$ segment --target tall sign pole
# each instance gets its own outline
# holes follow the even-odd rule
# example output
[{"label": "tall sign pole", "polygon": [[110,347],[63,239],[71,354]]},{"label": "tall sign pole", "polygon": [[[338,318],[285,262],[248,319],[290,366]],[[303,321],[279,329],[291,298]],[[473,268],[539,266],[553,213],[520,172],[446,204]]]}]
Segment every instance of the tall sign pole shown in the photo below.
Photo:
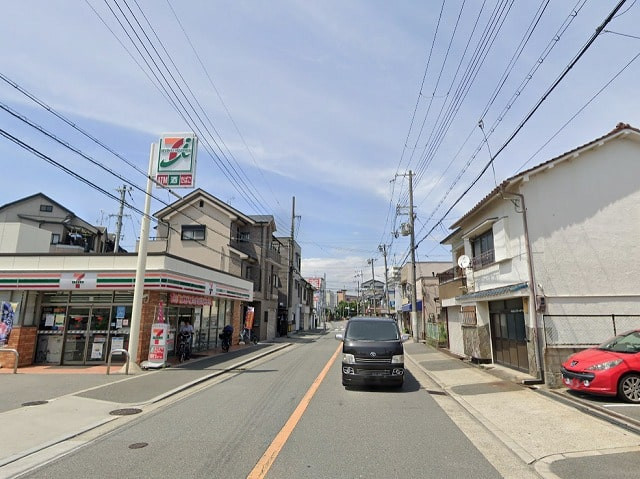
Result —
[{"label": "tall sign pole", "polygon": [[146,266],[148,240],[149,232],[151,199],[154,169],[157,144],[151,143],[148,172],[144,211],[144,215],[141,222],[141,226],[136,271],[132,312],[128,350],[130,361],[129,371],[136,373],[142,372],[137,363],[137,361],[142,305],[144,292],[144,281]]},{"label": "tall sign pole", "polygon": [[[140,237],[138,250],[132,311],[128,350],[130,364],[129,370],[136,374],[142,371],[138,363],[138,352],[144,290],[144,283],[146,267],[149,232],[152,188],[155,181],[158,185],[180,188],[193,188],[195,184],[195,175],[197,148],[197,137],[192,133],[163,134],[158,144],[151,143],[148,171],[144,212],[141,224]],[[126,363],[120,371],[126,373]]]}]

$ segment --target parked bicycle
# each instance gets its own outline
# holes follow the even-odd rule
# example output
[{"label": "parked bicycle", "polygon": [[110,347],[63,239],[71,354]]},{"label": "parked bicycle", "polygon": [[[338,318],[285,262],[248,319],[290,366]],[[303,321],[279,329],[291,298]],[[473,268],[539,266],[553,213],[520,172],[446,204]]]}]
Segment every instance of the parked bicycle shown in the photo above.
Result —
[{"label": "parked bicycle", "polygon": [[246,345],[250,342],[254,344],[254,345],[258,343],[258,339],[256,334],[251,330],[245,327],[240,335],[240,341],[245,343]]}]

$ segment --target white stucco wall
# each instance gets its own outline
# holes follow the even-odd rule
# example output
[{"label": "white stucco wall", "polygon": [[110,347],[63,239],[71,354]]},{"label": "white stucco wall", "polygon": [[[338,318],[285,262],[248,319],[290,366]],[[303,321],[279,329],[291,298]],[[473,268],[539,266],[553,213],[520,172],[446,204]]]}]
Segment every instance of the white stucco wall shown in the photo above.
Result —
[{"label": "white stucco wall", "polygon": [[[526,251],[524,240],[524,230],[522,214],[518,212],[510,199],[497,198],[480,211],[463,222],[463,231],[469,231],[489,219],[498,219],[493,223],[494,235],[499,230],[503,232],[506,252],[502,260],[496,254],[496,263],[486,266],[467,270],[467,283],[470,292],[490,289],[528,281],[528,267]],[[473,258],[470,243],[466,239],[465,244],[465,254]]]},{"label": "white stucco wall", "polygon": [[462,318],[460,306],[447,307],[447,309],[449,344],[449,350],[453,353],[464,357],[464,347],[461,323]]},{"label": "white stucco wall", "polygon": [[45,253],[49,252],[51,240],[51,232],[45,229],[42,229],[25,224],[24,223],[0,223],[0,253]]},{"label": "white stucco wall", "polygon": [[640,147],[637,134],[632,134],[605,143],[531,177],[530,181],[522,183],[521,187],[527,202],[530,238],[534,260],[536,282],[542,286],[537,293],[546,295],[549,314],[637,314],[639,310],[640,289],[637,279],[636,265],[640,264],[640,249],[637,245],[640,234]]}]

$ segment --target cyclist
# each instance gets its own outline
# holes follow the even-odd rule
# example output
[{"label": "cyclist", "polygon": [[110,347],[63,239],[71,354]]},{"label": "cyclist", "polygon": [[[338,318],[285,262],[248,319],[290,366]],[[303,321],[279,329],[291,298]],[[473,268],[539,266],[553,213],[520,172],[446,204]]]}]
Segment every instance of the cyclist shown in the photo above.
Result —
[{"label": "cyclist", "polygon": [[183,344],[185,349],[184,358],[188,360],[191,354],[191,343],[194,332],[194,329],[189,320],[186,320],[182,325],[179,332],[180,334],[180,340]]},{"label": "cyclist", "polygon": [[228,351],[229,347],[231,344],[233,330],[233,326],[231,324],[227,324],[223,329],[219,336],[223,341],[222,346],[223,350]]}]

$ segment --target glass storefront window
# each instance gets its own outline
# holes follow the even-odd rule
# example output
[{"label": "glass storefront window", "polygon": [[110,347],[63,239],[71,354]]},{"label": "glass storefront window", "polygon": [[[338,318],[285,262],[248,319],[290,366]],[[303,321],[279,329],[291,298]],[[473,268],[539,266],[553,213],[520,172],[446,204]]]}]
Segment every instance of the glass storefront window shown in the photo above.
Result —
[{"label": "glass storefront window", "polygon": [[79,307],[70,307],[68,311],[65,328],[66,332],[64,344],[63,363],[83,363],[85,358],[85,352],[87,344],[87,326],[89,322],[90,307]]},{"label": "glass storefront window", "polygon": [[[126,292],[119,294],[99,292],[90,293],[62,292],[41,292],[41,308],[36,349],[35,363],[73,364],[106,363],[110,350],[115,349],[128,349],[130,324],[132,312],[132,293]],[[114,355],[114,363],[125,359],[125,355]],[[113,303],[114,296],[123,301],[123,303]]]}]

